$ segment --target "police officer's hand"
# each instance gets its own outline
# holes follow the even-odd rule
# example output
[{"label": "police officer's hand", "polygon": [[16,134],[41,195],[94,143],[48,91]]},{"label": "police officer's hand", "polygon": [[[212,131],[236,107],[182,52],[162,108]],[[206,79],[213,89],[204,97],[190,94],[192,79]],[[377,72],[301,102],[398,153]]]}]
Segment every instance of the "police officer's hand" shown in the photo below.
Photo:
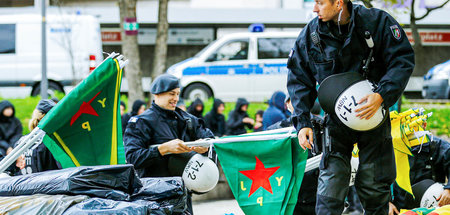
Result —
[{"label": "police officer's hand", "polygon": [[311,128],[305,127],[301,129],[298,134],[298,138],[300,146],[305,150],[306,148],[311,149],[312,149],[313,141],[313,132]]},{"label": "police officer's hand", "polygon": [[379,93],[372,93],[362,98],[358,103],[359,104],[366,102],[363,106],[358,109],[356,109],[356,112],[360,112],[355,116],[362,118],[360,119],[370,119],[377,111],[381,105],[384,100],[383,99]]},{"label": "police officer's hand", "polygon": [[243,118],[242,122],[245,123],[249,124],[254,125],[255,122],[254,119],[248,117],[244,117],[246,118]]},{"label": "police officer's hand", "polygon": [[389,215],[394,215],[399,214],[399,212],[395,205],[393,203],[389,202]]},{"label": "police officer's hand", "polygon": [[178,154],[188,152],[192,151],[191,150],[188,146],[185,145],[183,141],[178,139],[175,139],[164,143],[157,147],[161,155],[172,154]]},{"label": "police officer's hand", "polygon": [[436,199],[439,201],[438,204],[440,207],[450,204],[450,190],[448,189],[444,189],[444,190],[441,194],[439,198]]},{"label": "police officer's hand", "polygon": [[190,149],[200,154],[206,153],[208,151],[208,147],[190,147]]}]

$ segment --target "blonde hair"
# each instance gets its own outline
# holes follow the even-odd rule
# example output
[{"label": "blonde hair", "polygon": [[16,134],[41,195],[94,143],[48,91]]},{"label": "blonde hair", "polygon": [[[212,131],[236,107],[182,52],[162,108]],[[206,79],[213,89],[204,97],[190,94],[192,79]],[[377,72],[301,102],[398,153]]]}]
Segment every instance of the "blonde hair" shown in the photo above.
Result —
[{"label": "blonde hair", "polygon": [[35,109],[32,114],[32,117],[29,122],[28,127],[31,132],[34,128],[36,128],[41,119],[46,115],[37,109]]}]

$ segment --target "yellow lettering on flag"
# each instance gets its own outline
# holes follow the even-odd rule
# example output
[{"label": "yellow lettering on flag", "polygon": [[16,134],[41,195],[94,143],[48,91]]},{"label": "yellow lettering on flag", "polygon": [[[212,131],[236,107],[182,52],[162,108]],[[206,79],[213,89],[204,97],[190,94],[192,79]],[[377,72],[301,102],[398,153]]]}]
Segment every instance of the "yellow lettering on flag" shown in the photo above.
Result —
[{"label": "yellow lettering on flag", "polygon": [[276,177],[276,179],[278,182],[278,186],[281,186],[281,181],[283,180],[283,176],[279,177]]},{"label": "yellow lettering on flag", "polygon": [[263,206],[263,197],[258,197],[257,199],[257,203],[261,205],[259,206]]},{"label": "yellow lettering on flag", "polygon": [[105,108],[105,104],[106,98],[102,99],[104,100],[97,100],[102,106],[102,108]]},{"label": "yellow lettering on flag", "polygon": [[90,126],[89,121],[87,121],[83,123],[82,126],[83,129],[88,129],[86,130],[91,131],[91,127]]},{"label": "yellow lettering on flag", "polygon": [[247,190],[244,186],[244,184],[242,180],[241,183],[241,190],[243,191]]}]

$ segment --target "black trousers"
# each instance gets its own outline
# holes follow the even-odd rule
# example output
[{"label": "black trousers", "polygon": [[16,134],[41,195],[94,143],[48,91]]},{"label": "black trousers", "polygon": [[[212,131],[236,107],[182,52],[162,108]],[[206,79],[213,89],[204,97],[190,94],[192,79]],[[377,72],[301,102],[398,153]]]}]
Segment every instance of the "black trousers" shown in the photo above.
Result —
[{"label": "black trousers", "polygon": [[388,214],[388,203],[390,199],[390,186],[394,181],[396,176],[395,161],[390,130],[390,122],[388,117],[383,124],[374,130],[363,132],[358,132],[350,129],[341,123],[335,115],[329,115],[326,120],[326,125],[329,129],[331,140],[331,151],[324,154],[320,166],[317,195],[316,214],[341,215],[344,208],[344,200],[348,193],[349,183],[351,171],[350,164],[351,155],[353,148],[353,144],[357,143],[359,150],[359,168],[356,176],[355,187],[366,214]]}]

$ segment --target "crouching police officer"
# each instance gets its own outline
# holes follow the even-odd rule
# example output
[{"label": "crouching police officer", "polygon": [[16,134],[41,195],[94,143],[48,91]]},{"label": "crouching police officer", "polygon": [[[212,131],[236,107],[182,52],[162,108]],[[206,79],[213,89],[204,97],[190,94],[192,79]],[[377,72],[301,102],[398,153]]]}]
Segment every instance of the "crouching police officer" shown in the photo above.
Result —
[{"label": "crouching police officer", "polygon": [[[386,108],[392,106],[401,95],[414,68],[414,53],[405,33],[397,22],[387,13],[378,9],[368,9],[360,5],[353,5],[349,0],[315,0],[314,10],[318,15],[301,31],[288,60],[288,77],[287,86],[295,111],[293,123],[298,131],[299,144],[304,148],[311,148],[313,141],[313,134],[309,113],[317,97],[316,82],[321,83],[326,78],[335,74],[347,72],[364,72],[364,77],[376,85],[373,93],[363,97],[360,101],[355,101],[357,117],[368,120],[377,112],[382,104]],[[341,214],[344,207],[344,200],[347,194],[350,176],[350,162],[353,144],[357,143],[360,150],[360,162],[355,185],[366,214],[388,214],[390,193],[389,185],[394,181],[396,174],[392,142],[390,134],[390,121],[386,120],[377,128],[367,131],[355,131],[345,126],[334,113],[329,113],[325,121],[329,134],[330,146],[328,151],[324,154],[320,167],[317,195],[316,214]],[[361,70],[367,66],[369,70]]]},{"label": "crouching police officer", "polygon": [[[188,147],[182,142],[187,141],[193,141],[204,138],[214,138],[213,133],[205,127],[203,121],[190,114],[187,113],[177,107],[180,91],[179,80],[173,75],[164,74],[156,78],[151,86],[151,93],[154,94],[155,99],[151,107],[142,114],[131,118],[128,123],[124,136],[124,145],[127,162],[133,164],[141,177],[157,177],[180,176],[182,175],[169,166],[169,161],[174,157],[182,155],[192,154],[192,151],[199,153],[204,153],[208,151],[208,148],[202,147]],[[188,210],[192,214],[192,208],[190,196],[188,198]],[[157,147],[150,147],[157,144],[162,144]],[[184,166],[180,167],[175,167],[183,170]]]}]

